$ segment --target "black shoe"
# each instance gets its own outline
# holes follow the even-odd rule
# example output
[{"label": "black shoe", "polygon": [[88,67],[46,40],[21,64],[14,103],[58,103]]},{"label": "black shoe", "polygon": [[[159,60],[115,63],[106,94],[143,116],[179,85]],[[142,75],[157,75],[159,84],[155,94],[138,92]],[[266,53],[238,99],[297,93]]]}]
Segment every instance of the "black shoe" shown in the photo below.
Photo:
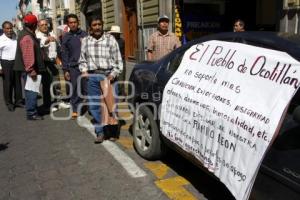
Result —
[{"label": "black shoe", "polygon": [[45,108],[47,107],[40,107],[42,108],[38,108],[38,114],[41,115],[46,115],[50,114],[50,107]]},{"label": "black shoe", "polygon": [[14,105],[15,107],[24,108],[24,104],[22,102],[18,102],[20,103],[17,103]]},{"label": "black shoe", "polygon": [[8,110],[11,112],[15,111],[14,110],[14,105],[12,104],[8,104],[10,105],[7,105]]},{"label": "black shoe", "polygon": [[34,115],[32,116],[27,116],[27,120],[33,120],[31,121],[40,120],[44,120],[43,116],[38,115]]},{"label": "black shoe", "polygon": [[104,134],[100,134],[102,135],[98,135],[95,140],[94,142],[95,144],[99,144],[103,142],[106,138],[105,138]]}]

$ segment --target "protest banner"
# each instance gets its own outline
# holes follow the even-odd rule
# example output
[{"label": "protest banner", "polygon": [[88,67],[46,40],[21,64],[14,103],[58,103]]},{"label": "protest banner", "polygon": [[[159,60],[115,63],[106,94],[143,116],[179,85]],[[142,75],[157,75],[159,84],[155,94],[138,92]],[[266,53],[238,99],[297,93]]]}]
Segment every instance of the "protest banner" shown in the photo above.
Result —
[{"label": "protest banner", "polygon": [[231,192],[236,199],[248,199],[257,173],[263,158],[274,136],[286,108],[299,86],[300,76],[300,63],[286,53],[282,52],[233,42],[209,41],[192,46],[185,54],[178,69],[169,80],[164,90],[160,121],[160,128],[163,135],[199,160],[205,167],[222,181]]}]

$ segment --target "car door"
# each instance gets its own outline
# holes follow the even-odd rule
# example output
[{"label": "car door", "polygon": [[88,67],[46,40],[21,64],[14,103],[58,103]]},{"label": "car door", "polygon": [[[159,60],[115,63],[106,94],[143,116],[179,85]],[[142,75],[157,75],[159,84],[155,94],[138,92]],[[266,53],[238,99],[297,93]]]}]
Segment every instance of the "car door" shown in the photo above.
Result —
[{"label": "car door", "polygon": [[[274,199],[272,198],[281,199],[300,199],[300,122],[300,92],[298,91],[294,97],[290,105],[278,135],[273,144],[267,152],[260,169],[254,186],[252,197],[255,199]],[[282,51],[279,47],[271,44],[260,43],[259,41],[247,40],[247,38],[241,38],[239,42],[265,48]]]}]

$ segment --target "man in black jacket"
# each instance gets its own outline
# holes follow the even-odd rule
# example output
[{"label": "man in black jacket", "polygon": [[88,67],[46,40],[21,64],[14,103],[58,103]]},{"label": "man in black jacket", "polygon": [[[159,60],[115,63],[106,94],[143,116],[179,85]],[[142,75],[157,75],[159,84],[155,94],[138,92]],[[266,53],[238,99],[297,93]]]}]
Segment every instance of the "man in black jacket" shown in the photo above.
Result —
[{"label": "man in black jacket", "polygon": [[30,87],[26,88],[26,83],[31,81],[35,82],[41,79],[41,72],[45,71],[45,67],[43,62],[41,49],[39,45],[39,41],[37,39],[35,35],[35,31],[37,27],[37,19],[35,15],[30,14],[25,16],[23,20],[24,24],[24,29],[18,34],[17,48],[14,66],[14,70],[21,72],[25,71],[27,76],[26,75],[25,92],[25,105],[27,117],[28,120],[37,120],[44,119],[38,115],[37,110],[37,100],[38,92]]},{"label": "man in black jacket", "polygon": [[[87,33],[78,27],[78,17],[74,14],[69,14],[66,19],[67,19],[67,24],[70,30],[63,36],[62,41],[62,61],[65,79],[71,82],[72,88],[70,88],[71,96],[70,102],[72,107],[73,112],[72,115],[72,119],[76,119],[78,115],[78,106],[80,102],[81,104],[81,99],[78,93],[77,84],[77,80],[79,76],[80,78],[81,73],[78,67],[78,61],[80,56],[81,42],[83,37],[87,36]],[[82,94],[86,95],[86,82],[82,78],[80,90]]]}]

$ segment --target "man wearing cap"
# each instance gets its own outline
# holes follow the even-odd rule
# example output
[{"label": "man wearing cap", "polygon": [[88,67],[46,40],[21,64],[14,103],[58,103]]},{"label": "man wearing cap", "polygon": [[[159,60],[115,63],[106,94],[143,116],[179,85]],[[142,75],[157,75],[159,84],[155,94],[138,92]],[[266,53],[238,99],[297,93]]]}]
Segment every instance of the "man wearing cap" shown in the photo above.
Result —
[{"label": "man wearing cap", "polygon": [[169,53],[175,49],[181,46],[181,44],[179,40],[174,33],[168,31],[169,23],[169,19],[167,15],[163,15],[158,18],[158,31],[155,32],[150,36],[147,49],[147,54],[148,60],[157,60]]},{"label": "man wearing cap", "polygon": [[[21,72],[25,71],[27,75],[26,83],[30,77],[34,81],[36,81],[39,74],[45,71],[45,68],[43,60],[42,52],[40,47],[39,42],[35,35],[35,31],[37,27],[38,22],[36,16],[31,14],[27,14],[23,19],[24,25],[24,29],[19,33],[17,43],[17,48],[14,66],[14,70]],[[37,108],[37,102],[38,92],[33,91],[25,89],[25,104],[27,119],[30,120],[37,120],[44,119],[38,115]]]},{"label": "man wearing cap", "polygon": [[[123,70],[121,74],[119,75],[118,80],[119,81],[125,81],[126,79],[126,70],[125,53],[125,43],[124,39],[120,36],[121,34],[120,27],[116,25],[112,25],[110,30],[109,33],[114,36],[118,44],[120,52],[122,57],[123,65]],[[118,84],[119,86],[119,92],[118,90],[119,95],[124,96],[126,95],[125,92],[124,82],[123,84],[122,82]]]}]

